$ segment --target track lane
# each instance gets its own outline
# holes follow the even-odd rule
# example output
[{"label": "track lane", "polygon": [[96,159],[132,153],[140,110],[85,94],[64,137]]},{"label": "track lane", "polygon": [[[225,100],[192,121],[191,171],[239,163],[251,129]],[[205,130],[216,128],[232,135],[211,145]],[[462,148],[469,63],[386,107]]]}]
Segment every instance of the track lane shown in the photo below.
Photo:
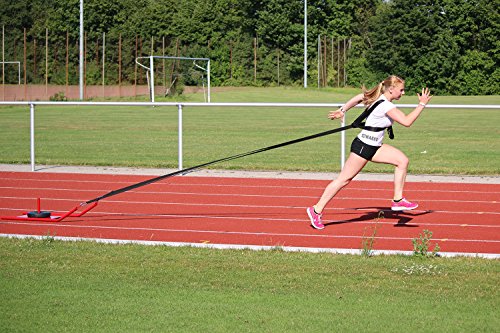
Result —
[{"label": "track lane", "polygon": [[[390,197],[392,189],[391,182],[353,181],[332,203],[325,213],[326,230],[316,231],[309,226],[304,209],[320,195],[327,181],[185,177],[177,177],[168,183],[151,184],[144,188],[103,200],[95,210],[82,218],[70,218],[59,224],[48,222],[41,223],[1,221],[0,232],[47,235],[47,233],[71,237],[101,237],[163,241],[196,242],[282,246],[328,247],[360,249],[362,239],[376,227],[375,249],[411,250],[411,240],[425,229],[431,230],[442,251],[481,253],[500,253],[499,218],[500,187],[496,185],[470,184],[448,184],[408,183],[406,192],[425,209],[397,214],[387,210],[390,201],[379,197]],[[42,197],[42,208],[66,211],[81,202],[110,190],[149,178],[141,176],[125,176],[25,173],[0,173],[0,216],[13,215],[25,210],[34,210],[36,197]],[[383,209],[384,217],[379,215]]]}]

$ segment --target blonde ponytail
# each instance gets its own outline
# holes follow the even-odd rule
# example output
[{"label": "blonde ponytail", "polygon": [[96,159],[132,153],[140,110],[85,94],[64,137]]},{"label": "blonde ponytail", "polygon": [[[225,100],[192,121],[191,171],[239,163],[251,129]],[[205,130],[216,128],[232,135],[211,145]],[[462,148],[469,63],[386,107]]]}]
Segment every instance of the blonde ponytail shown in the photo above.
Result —
[{"label": "blonde ponytail", "polygon": [[399,83],[403,83],[404,85],[404,80],[397,76],[393,75],[388,77],[370,90],[367,90],[364,85],[362,88],[364,96],[362,102],[366,106],[370,105],[377,100],[378,100],[381,95],[390,88],[394,86]]}]

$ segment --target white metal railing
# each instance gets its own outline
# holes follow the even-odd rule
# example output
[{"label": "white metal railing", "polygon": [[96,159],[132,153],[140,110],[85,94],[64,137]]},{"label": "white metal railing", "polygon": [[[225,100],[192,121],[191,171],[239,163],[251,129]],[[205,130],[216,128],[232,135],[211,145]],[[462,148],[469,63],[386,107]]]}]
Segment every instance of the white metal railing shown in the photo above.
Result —
[{"label": "white metal railing", "polygon": [[[71,101],[67,102],[31,101],[0,101],[0,105],[25,105],[30,107],[30,150],[31,170],[35,172],[35,105],[42,105],[65,106],[71,105],[76,106],[149,106],[153,107],[160,106],[173,106],[178,108],[178,166],[179,170],[183,170],[183,145],[182,141],[183,137],[183,117],[182,112],[184,106],[195,107],[272,107],[303,108],[337,108],[345,104],[343,103],[202,103],[180,102],[85,102]],[[429,104],[427,108],[445,109],[456,108],[481,109],[500,109],[500,105],[481,105],[451,104]],[[345,132],[341,132],[341,169],[344,165],[345,159]],[[418,104],[397,104],[398,108],[415,108]],[[341,126],[345,126],[345,117],[342,121]],[[365,106],[359,105],[355,107],[361,108]]]}]

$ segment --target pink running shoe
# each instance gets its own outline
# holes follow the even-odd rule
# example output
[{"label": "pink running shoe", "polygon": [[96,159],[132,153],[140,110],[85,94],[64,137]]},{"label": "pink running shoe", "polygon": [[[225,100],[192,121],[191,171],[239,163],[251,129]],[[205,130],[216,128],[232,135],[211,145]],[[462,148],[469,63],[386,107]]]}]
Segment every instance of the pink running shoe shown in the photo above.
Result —
[{"label": "pink running shoe", "polygon": [[311,222],[311,225],[316,229],[324,229],[325,226],[321,223],[322,214],[318,214],[315,212],[313,207],[310,207],[306,210]]},{"label": "pink running shoe", "polygon": [[396,202],[392,201],[392,205],[391,209],[394,211],[401,211],[408,210],[412,210],[418,207],[418,204],[410,202],[404,198],[403,198],[398,202]]}]

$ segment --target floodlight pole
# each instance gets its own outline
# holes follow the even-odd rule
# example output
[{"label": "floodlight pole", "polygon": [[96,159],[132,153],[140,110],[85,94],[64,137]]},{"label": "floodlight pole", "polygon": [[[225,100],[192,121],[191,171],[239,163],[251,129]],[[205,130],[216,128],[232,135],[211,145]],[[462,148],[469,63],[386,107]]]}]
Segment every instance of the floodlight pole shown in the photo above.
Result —
[{"label": "floodlight pole", "polygon": [[4,40],[4,25],[2,25],[2,99],[5,100],[5,60]]},{"label": "floodlight pole", "polygon": [[307,88],[307,0],[304,0],[304,88]]},{"label": "floodlight pole", "polygon": [[79,51],[79,94],[80,100],[83,100],[83,92],[84,72],[83,54],[84,44],[84,40],[83,42],[84,37],[83,14],[83,0],[80,0],[80,30]]}]

